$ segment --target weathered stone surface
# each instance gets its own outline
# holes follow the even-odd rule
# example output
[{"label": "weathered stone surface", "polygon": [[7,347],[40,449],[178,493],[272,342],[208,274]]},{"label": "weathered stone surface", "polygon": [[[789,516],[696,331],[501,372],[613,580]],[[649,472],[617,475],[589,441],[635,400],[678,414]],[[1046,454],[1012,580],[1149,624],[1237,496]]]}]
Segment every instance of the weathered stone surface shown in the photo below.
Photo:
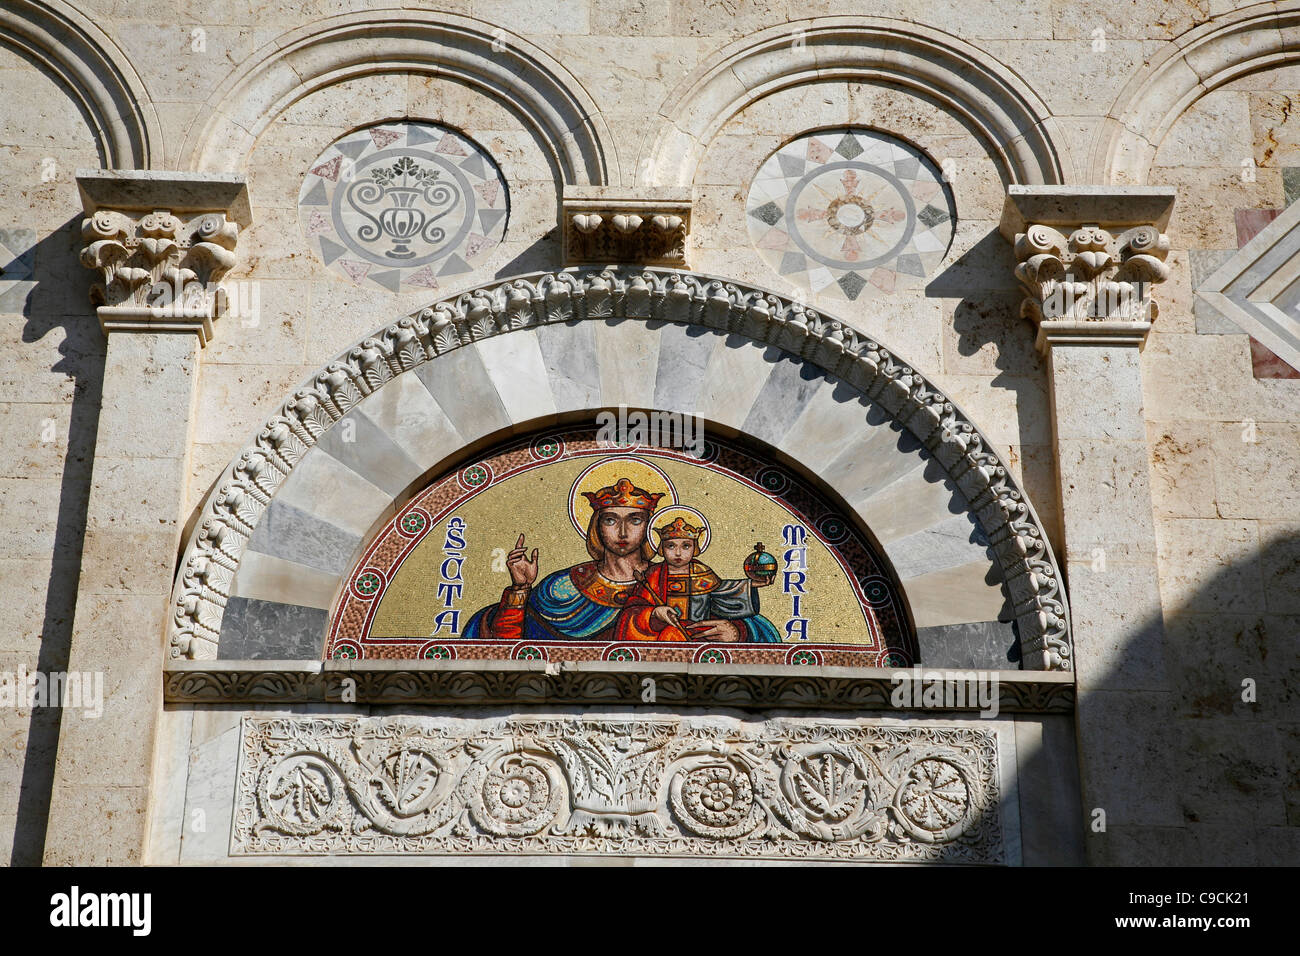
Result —
[{"label": "weathered stone surface", "polygon": [[[0,713],[0,861],[138,862],[151,816],[150,862],[223,860],[228,852],[238,716],[179,708],[167,713],[153,754],[159,666],[179,539],[205,518],[204,501],[258,430],[310,376],[363,337],[424,306],[518,274],[561,267],[560,208],[565,186],[681,189],[693,201],[688,260],[695,269],[791,296],[749,240],[744,203],[756,171],[774,151],[812,131],[867,126],[918,148],[942,170],[958,215],[949,255],[921,290],[868,288],[848,306],[814,292],[803,303],[880,342],[961,405],[1031,502],[1066,567],[1085,692],[1078,762],[1085,793],[1100,778],[1111,827],[1085,838],[1097,863],[1276,863],[1300,859],[1295,712],[1299,684],[1300,392],[1292,379],[1254,379],[1247,334],[1193,294],[1239,247],[1238,220],[1263,220],[1293,200],[1300,145],[1300,68],[1285,64],[1297,37],[1287,5],[1064,2],[1028,9],[982,0],[937,12],[908,1],[756,4],[709,0],[501,0],[396,6],[389,0],[190,4],[148,0],[87,0],[54,51],[0,44],[0,88],[7,93],[0,166],[0,330],[9,346],[0,357],[0,593],[0,670],[59,661],[105,673],[109,709],[99,725],[67,719],[63,743],[26,714]],[[494,337],[440,357],[440,375],[402,375],[350,412],[360,448],[333,432],[320,445],[344,470],[283,496],[306,515],[318,504],[350,527],[309,547],[313,563],[246,548],[231,621],[258,605],[292,607],[299,623],[327,613],[345,563],[378,512],[350,498],[396,497],[476,440],[524,422],[615,405],[684,404],[722,428],[746,428],[839,489],[873,533],[896,549],[918,626],[962,649],[995,637],[1010,609],[986,559],[941,567],[978,543],[950,547],[961,502],[913,435],[824,383],[791,379],[746,336],[667,323],[635,336],[618,324],[554,321],[538,331]],[[322,264],[297,218],[306,167],[340,137],[400,117],[454,127],[495,159],[511,191],[505,240],[477,266],[412,293],[365,287]],[[1158,315],[1140,356],[1056,353],[1055,388],[1019,305],[1013,249],[995,232],[1008,183],[1176,186]],[[141,214],[186,208],[193,196],[171,169],[246,178],[253,222],[239,237],[226,291],[258,295],[259,314],[218,318],[200,356],[190,334],[104,341],[85,294],[96,276],[81,266],[83,205],[76,170],[131,170]],[[1015,729],[1019,833],[1004,845],[1027,863],[1077,863],[1061,834],[1082,837],[1093,801],[1075,807],[1074,725],[1066,718]],[[48,847],[31,846],[39,804],[18,795],[54,782]],[[311,627],[285,623],[279,652],[309,653]],[[72,8],[26,3],[0,11],[0,34],[10,35],[14,10]],[[402,18],[407,38],[370,31],[367,22]],[[921,36],[969,60],[915,52]],[[186,828],[194,809],[207,811],[206,832]],[[1258,700],[1242,700],[1243,679],[1256,681]]]}]

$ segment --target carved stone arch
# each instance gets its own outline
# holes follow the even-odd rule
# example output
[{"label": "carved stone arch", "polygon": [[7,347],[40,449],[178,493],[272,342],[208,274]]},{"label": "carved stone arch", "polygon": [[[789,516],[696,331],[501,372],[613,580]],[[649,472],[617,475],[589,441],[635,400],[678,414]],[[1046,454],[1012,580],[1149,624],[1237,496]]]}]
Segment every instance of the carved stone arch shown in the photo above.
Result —
[{"label": "carved stone arch", "polygon": [[[172,655],[204,658],[216,657],[227,603],[235,593],[257,596],[250,583],[292,580],[298,594],[314,593],[314,607],[328,609],[368,530],[392,513],[401,492],[455,449],[520,422],[531,425],[576,409],[663,406],[660,371],[683,366],[700,378],[699,359],[710,347],[719,360],[712,377],[735,390],[723,397],[704,391],[667,409],[701,415],[751,434],[807,467],[870,528],[870,504],[896,506],[896,499],[876,499],[883,489],[907,493],[909,475],[962,502],[958,521],[980,526],[978,558],[959,557],[960,566],[986,583],[991,572],[1012,605],[1026,668],[1065,671],[1071,664],[1068,613],[1058,568],[1038,518],[986,438],[942,392],[881,345],[840,322],[761,289],[673,269],[549,272],[507,280],[433,304],[370,335],[303,384],[225,471],[202,508],[176,578],[171,627]],[[942,513],[932,525],[881,543],[890,562],[921,559],[917,575],[954,568],[952,560],[926,558],[926,533],[942,549],[954,536]],[[798,414],[751,414],[784,385],[776,367],[783,356],[801,396]],[[882,486],[861,483],[860,464],[901,450],[916,457]],[[388,457],[367,463],[338,436],[345,419],[355,434],[381,432]],[[306,558],[295,541],[318,541],[323,559]],[[313,602],[291,598],[277,601],[281,608],[310,608]],[[942,589],[954,580],[941,574],[930,581]],[[404,462],[391,449],[418,449]],[[824,380],[813,389],[803,369]]]},{"label": "carved stone arch", "polygon": [[951,109],[981,136],[1006,184],[1055,184],[1068,180],[1067,157],[1055,144],[1060,137],[1046,104],[1013,71],[953,35],[905,21],[884,18],[828,17],[787,23],[739,40],[709,59],[709,64],[681,82],[660,108],[660,126],[640,153],[651,160],[637,174],[647,185],[690,186],[708,143],[729,119],[754,102],[788,87],[831,80],[854,82],[876,81],[922,93]]},{"label": "carved stone arch", "polygon": [[1216,88],[1251,73],[1300,61],[1300,3],[1290,2],[1256,4],[1215,18],[1176,38],[1167,51],[1130,80],[1118,96],[1096,138],[1089,170],[1089,182],[1145,185],[1158,148],[1174,124],[1195,101]]},{"label": "carved stone arch", "polygon": [[604,184],[617,161],[610,150],[607,127],[594,102],[572,74],[537,46],[501,28],[454,14],[404,10],[376,10],[327,18],[286,33],[272,40],[237,67],[209,98],[187,135],[179,157],[180,167],[196,171],[228,171],[242,168],[258,136],[276,117],[297,100],[327,86],[365,75],[399,71],[435,75],[463,83],[515,108],[548,149],[550,159],[566,184]]},{"label": "carved stone arch", "polygon": [[71,94],[90,123],[105,168],[147,169],[159,159],[162,139],[156,113],[142,81],[122,51],[101,30],[64,0],[8,0],[0,6],[0,43],[13,46],[52,72]]}]

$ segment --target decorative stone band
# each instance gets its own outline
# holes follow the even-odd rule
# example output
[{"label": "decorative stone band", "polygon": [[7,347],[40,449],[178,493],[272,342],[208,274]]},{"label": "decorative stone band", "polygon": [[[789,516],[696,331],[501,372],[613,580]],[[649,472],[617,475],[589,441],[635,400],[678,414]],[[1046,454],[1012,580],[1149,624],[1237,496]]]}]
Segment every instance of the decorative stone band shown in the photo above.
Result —
[{"label": "decorative stone band", "polygon": [[1003,818],[998,731],[984,727],[863,726],[855,722],[790,718],[750,723],[731,718],[614,718],[548,716],[504,719],[274,717],[243,719],[230,855],[331,855],[496,853],[564,855],[590,854],[1011,864]]},{"label": "decorative stone band", "polygon": [[1143,188],[1049,187],[1012,187],[1009,191],[1000,230],[1013,241],[1016,259],[1015,276],[1027,293],[1020,315],[1032,319],[1039,331],[1037,342],[1040,352],[1055,344],[1127,344],[1141,346],[1159,312],[1151,287],[1167,279],[1171,271],[1165,261],[1171,245],[1163,232],[1175,198],[1172,190]]},{"label": "decorative stone band", "polygon": [[562,207],[562,226],[566,264],[607,263],[621,262],[679,267],[686,265],[686,251],[691,219],[691,198],[689,189],[660,189],[636,198],[601,187],[566,187]]},{"label": "decorative stone band", "polygon": [[219,287],[220,279],[236,264],[235,248],[241,224],[249,221],[246,191],[241,177],[78,170],[77,177],[87,214],[81,229],[86,244],[80,253],[83,265],[100,273],[90,291],[103,331],[187,332],[197,334],[203,346],[212,338],[212,321],[224,311],[224,293]]},{"label": "decorative stone band", "polygon": [[723,279],[665,269],[550,272],[507,280],[445,300],[396,321],[338,357],[297,390],[229,466],[206,501],[184,554],[175,585],[170,640],[172,657],[215,658],[222,615],[244,548],[275,492],[306,453],[347,410],[393,378],[466,344],[540,324],[598,320],[661,321],[697,325],[738,335],[782,349],[824,369],[859,392],[919,439],[966,497],[1000,567],[1016,616],[1025,668],[1068,671],[1071,659],[1068,610],[1057,564],[1037,516],[988,440],[940,390],[878,343],[842,323],[766,291],[740,286]]},{"label": "decorative stone band", "polygon": [[1074,677],[1068,672],[972,671],[718,664],[691,665],[651,662],[442,661],[280,661],[248,660],[240,661],[170,661],[165,671],[165,701],[178,704],[334,703],[469,706],[534,704],[702,706],[796,708],[856,711],[925,709],[926,692],[944,694],[941,711],[974,712],[988,707],[971,692],[972,678],[996,689],[998,713],[1073,713],[1075,698]]}]

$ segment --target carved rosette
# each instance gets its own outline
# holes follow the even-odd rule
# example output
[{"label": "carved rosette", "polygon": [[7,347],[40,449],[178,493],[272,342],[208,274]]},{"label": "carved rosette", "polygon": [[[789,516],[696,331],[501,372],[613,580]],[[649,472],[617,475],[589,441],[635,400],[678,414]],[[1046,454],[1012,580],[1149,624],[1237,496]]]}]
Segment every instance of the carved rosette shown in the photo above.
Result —
[{"label": "carved rosette", "polygon": [[1152,297],[1153,285],[1166,280],[1171,270],[1165,261],[1170,247],[1168,238],[1152,225],[1135,226],[1117,234],[1094,224],[1084,224],[1068,233],[1048,225],[1031,224],[1015,238],[1016,277],[1027,293],[1020,312],[1039,327],[1039,347],[1055,340],[1101,340],[1117,336],[1143,339],[1158,315],[1158,306]]},{"label": "carved rosette", "polygon": [[238,224],[219,211],[181,218],[164,209],[145,213],[99,209],[82,221],[82,233],[86,244],[81,253],[82,265],[97,271],[99,277],[92,285],[91,298],[99,307],[100,324],[106,332],[121,329],[193,330],[205,345],[211,334],[211,321],[223,312],[223,297],[218,282],[236,263],[235,249],[239,231]]},{"label": "carved rosette", "polygon": [[673,855],[754,858],[1006,863],[1001,825],[997,730],[971,727],[869,727],[846,721],[778,719],[756,725],[727,718],[514,718],[451,722],[433,718],[244,717],[231,855],[504,853]]},{"label": "carved rosette", "polygon": [[691,324],[745,336],[810,361],[857,390],[920,440],[966,497],[989,540],[1015,609],[1024,663],[1028,669],[1067,670],[1071,668],[1068,609],[1057,566],[1039,520],[992,444],[949,399],[923,376],[877,342],[842,323],[775,294],[703,275],[656,269],[564,271],[508,281],[443,300],[402,319],[350,349],[311,378],[266,423],[252,444],[229,466],[208,499],[189,542],[173,596],[172,657],[215,658],[222,616],[232,577],[252,531],[278,487],[321,435],[351,408],[398,375],[470,343],[523,328],[575,321],[618,319]]}]

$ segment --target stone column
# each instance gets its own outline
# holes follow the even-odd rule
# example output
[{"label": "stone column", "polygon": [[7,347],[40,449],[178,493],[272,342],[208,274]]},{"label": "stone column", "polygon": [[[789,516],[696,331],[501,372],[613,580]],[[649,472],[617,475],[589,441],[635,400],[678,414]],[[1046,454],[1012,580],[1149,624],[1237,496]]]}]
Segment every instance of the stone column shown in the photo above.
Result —
[{"label": "stone column", "polygon": [[1062,569],[1068,583],[1078,691],[1077,730],[1088,855],[1092,863],[1141,862],[1141,848],[1153,835],[1151,828],[1182,826],[1167,772],[1173,744],[1168,736],[1170,695],[1164,664],[1165,647],[1142,391],[1141,350],[1158,310],[1151,288],[1169,276],[1167,226],[1175,191],[1158,187],[1010,187],[1000,230],[1015,245],[1016,277],[1027,293],[1021,312],[1038,326],[1037,344],[1047,361],[1064,545]]},{"label": "stone column", "polygon": [[250,219],[244,177],[128,171],[79,171],[77,178],[85,207],[83,264],[98,274],[92,289],[100,324],[108,339],[82,565],[67,672],[94,683],[102,678],[102,715],[84,706],[63,708],[44,856],[46,864],[133,864],[141,862],[146,838],[156,723],[161,712],[166,620],[183,523],[200,354],[227,299],[216,283],[234,264],[237,235]]}]

